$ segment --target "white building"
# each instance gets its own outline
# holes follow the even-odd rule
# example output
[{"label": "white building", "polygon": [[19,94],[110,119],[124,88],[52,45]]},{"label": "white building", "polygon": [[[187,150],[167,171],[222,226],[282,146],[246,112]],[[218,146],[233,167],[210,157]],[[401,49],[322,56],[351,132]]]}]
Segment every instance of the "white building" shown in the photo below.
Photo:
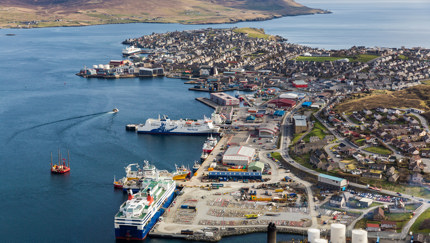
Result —
[{"label": "white building", "polygon": [[319,174],[318,177],[318,184],[319,184],[326,187],[333,188],[339,190],[345,190],[348,185],[348,181],[345,179],[332,176],[324,174]]},{"label": "white building", "polygon": [[226,106],[230,106],[239,105],[240,101],[240,100],[227,94],[223,93],[219,92],[221,93],[211,93],[210,96],[210,100],[218,104],[219,105]]},{"label": "white building", "polygon": [[232,146],[227,149],[223,156],[223,164],[240,165],[248,165],[252,160],[255,154],[255,149],[249,147],[241,146]]}]

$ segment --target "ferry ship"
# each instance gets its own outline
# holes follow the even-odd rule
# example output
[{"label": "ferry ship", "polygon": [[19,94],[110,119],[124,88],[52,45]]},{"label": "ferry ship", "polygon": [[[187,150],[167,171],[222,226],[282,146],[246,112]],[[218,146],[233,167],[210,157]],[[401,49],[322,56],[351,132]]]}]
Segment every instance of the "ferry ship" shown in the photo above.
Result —
[{"label": "ferry ship", "polygon": [[152,179],[146,179],[142,182],[145,183],[145,187],[136,194],[133,194],[130,190],[128,200],[121,205],[119,211],[114,217],[115,236],[117,240],[144,240],[161,215],[163,214],[166,209],[171,203],[174,197],[174,193],[176,186],[176,182],[168,178],[156,178]]},{"label": "ferry ship", "polygon": [[220,127],[214,125],[212,121],[206,117],[202,120],[182,120],[184,119],[176,120],[170,120],[165,114],[162,118],[154,119],[151,118],[146,120],[145,124],[139,124],[137,127],[137,133],[146,134],[161,134],[184,135],[208,135],[212,134],[215,135],[219,135]]},{"label": "ferry ship", "polygon": [[212,134],[210,137],[209,136],[203,146],[203,151],[204,153],[208,153],[208,154],[212,152],[215,147],[217,143],[218,142],[216,138],[212,137]]},{"label": "ferry ship", "polygon": [[134,53],[139,53],[143,50],[140,48],[138,48],[134,46],[129,46],[122,50],[122,54],[126,56],[129,55],[136,54]]}]

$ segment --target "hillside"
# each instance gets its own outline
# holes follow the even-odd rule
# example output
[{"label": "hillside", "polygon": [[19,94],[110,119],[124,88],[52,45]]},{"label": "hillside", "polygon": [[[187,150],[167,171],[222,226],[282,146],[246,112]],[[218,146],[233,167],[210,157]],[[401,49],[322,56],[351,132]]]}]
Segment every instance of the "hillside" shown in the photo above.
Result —
[{"label": "hillside", "polygon": [[365,109],[372,109],[380,107],[385,108],[415,108],[420,109],[427,112],[423,114],[428,121],[430,118],[430,85],[418,85],[403,90],[397,91],[376,91],[370,94],[359,94],[355,96],[350,98],[339,104],[334,108],[338,112],[343,112],[347,113],[355,111],[359,111]]},{"label": "hillside", "polygon": [[306,7],[291,0],[194,0],[71,0],[0,0],[0,28],[63,26],[73,26],[118,23],[151,22],[193,24],[221,23],[269,19],[283,16],[322,13],[328,13],[325,11]]}]

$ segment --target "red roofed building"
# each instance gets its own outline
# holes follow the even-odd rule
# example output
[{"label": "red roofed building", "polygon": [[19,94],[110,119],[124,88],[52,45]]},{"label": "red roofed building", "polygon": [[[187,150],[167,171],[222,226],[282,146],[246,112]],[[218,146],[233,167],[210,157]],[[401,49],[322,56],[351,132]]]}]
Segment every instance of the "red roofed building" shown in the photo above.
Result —
[{"label": "red roofed building", "polygon": [[268,103],[273,104],[274,104],[278,107],[294,107],[296,105],[296,101],[289,99],[277,99],[273,100]]},{"label": "red roofed building", "polygon": [[296,80],[292,82],[293,86],[297,88],[306,88],[308,87],[307,83],[303,80]]},{"label": "red roofed building", "polygon": [[380,231],[381,230],[379,224],[377,224],[367,223],[367,227],[366,230],[370,232]]}]

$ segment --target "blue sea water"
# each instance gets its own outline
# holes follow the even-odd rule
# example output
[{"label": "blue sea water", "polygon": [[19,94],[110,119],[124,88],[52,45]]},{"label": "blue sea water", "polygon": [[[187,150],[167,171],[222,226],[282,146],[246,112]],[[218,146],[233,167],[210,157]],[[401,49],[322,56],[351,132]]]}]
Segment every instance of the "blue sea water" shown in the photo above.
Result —
[{"label": "blue sea water", "polygon": [[[267,33],[280,35],[295,43],[330,49],[348,48],[354,45],[400,47],[420,46],[430,48],[430,8],[426,1],[331,1],[305,0],[300,2],[308,6],[332,10],[334,14],[287,17],[268,21],[218,25],[135,24],[19,30],[15,29],[0,29],[0,177],[2,181],[0,188],[0,226],[1,242],[114,242],[113,217],[125,197],[122,193],[112,189],[113,176],[123,176],[125,166],[130,163],[148,160],[154,163],[161,169],[173,170],[175,163],[192,165],[193,161],[199,158],[204,137],[161,136],[139,135],[125,131],[125,124],[142,122],[148,118],[166,114],[173,118],[199,118],[212,113],[212,109],[196,101],[196,97],[208,96],[208,94],[189,91],[183,80],[162,78],[110,80],[81,78],[75,75],[84,65],[103,64],[112,59],[121,59],[122,40],[151,33],[210,27],[253,27],[264,28]],[[54,161],[59,148],[65,153],[70,150],[72,171],[69,175],[57,176],[50,174],[50,153],[54,153]],[[227,238],[221,242],[265,242],[265,233]],[[291,235],[280,235],[280,239],[298,238]],[[116,107],[120,110],[117,114],[106,113]],[[149,242],[167,242],[161,239],[150,239]],[[12,32],[17,36],[5,36]]]}]

